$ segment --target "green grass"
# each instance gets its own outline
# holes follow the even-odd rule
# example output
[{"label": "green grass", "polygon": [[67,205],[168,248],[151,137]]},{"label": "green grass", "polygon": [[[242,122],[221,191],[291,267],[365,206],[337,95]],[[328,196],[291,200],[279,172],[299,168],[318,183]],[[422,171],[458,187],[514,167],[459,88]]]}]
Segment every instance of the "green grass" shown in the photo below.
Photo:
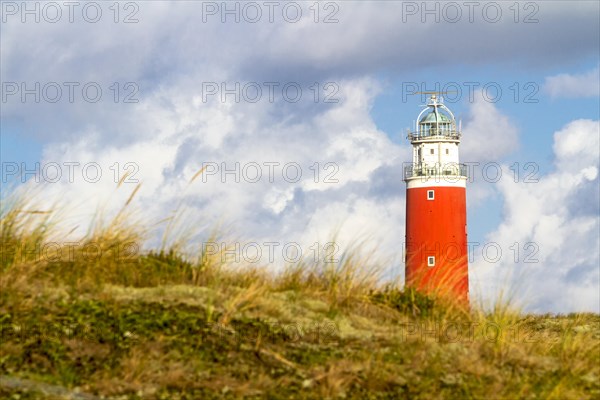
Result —
[{"label": "green grass", "polygon": [[[56,235],[54,223],[61,214],[37,209],[23,200],[3,201],[1,212],[0,289],[0,397],[16,399],[43,398],[73,398],[77,392],[117,399],[195,399],[226,398],[321,399],[325,398],[388,399],[591,399],[600,398],[600,316],[592,314],[553,315],[526,315],[502,301],[493,311],[467,310],[443,297],[437,298],[391,284],[382,284],[376,272],[382,268],[373,261],[375,254],[346,253],[337,263],[298,262],[277,275],[262,267],[233,268],[216,255],[198,254],[193,257],[181,251],[183,240],[170,241],[178,244],[148,252],[132,251],[144,238],[121,212],[108,224],[98,224],[65,254],[64,244],[47,246]],[[92,248],[101,250],[98,256],[89,255]]]}]

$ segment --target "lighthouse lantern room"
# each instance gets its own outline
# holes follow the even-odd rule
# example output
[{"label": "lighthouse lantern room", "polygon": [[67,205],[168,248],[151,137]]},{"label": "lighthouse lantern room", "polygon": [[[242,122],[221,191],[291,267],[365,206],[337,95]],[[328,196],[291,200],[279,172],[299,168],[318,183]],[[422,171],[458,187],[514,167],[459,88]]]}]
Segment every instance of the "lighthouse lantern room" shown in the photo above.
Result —
[{"label": "lighthouse lantern room", "polygon": [[430,93],[430,99],[417,118],[414,131],[407,134],[413,148],[413,163],[404,167],[404,179],[407,185],[406,204],[406,251],[405,256],[406,284],[426,292],[452,296],[462,301],[468,301],[468,272],[466,206],[466,166],[459,163],[460,130],[451,111],[443,103],[443,98],[436,93]]}]

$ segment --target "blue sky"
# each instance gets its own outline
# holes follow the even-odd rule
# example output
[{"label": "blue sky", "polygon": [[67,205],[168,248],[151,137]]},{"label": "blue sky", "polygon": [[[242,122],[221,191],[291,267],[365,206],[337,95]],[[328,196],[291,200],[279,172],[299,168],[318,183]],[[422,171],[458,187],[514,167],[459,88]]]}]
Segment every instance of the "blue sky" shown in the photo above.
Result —
[{"label": "blue sky", "polygon": [[[503,249],[503,258],[491,262],[478,249],[471,264],[472,297],[490,301],[507,280],[527,309],[540,312],[600,311],[598,151],[600,36],[598,3],[590,1],[522,2],[479,2],[471,23],[464,5],[455,2],[463,14],[454,22],[445,2],[429,2],[427,6],[440,11],[439,23],[416,2],[278,2],[271,23],[267,6],[257,3],[228,2],[228,7],[239,12],[240,22],[222,9],[222,2],[120,2],[118,15],[107,3],[99,3],[101,18],[75,9],[72,23],[62,2],[60,19],[48,2],[29,2],[33,15],[22,12],[22,3],[3,1],[0,45],[2,90],[1,133],[2,183],[3,197],[20,179],[5,177],[9,167],[59,164],[63,179],[44,183],[42,201],[54,205],[57,198],[69,204],[65,230],[87,225],[100,206],[117,211],[138,183],[137,206],[144,222],[154,226],[182,202],[187,212],[179,221],[200,242],[218,225],[239,241],[298,243],[305,249],[317,242],[322,249],[336,229],[342,248],[361,238],[378,247],[392,274],[402,276],[401,245],[404,235],[404,189],[401,163],[410,161],[410,147],[404,136],[425,103],[420,95],[407,95],[417,85],[429,90],[457,85],[463,92],[447,96],[446,105],[463,121],[462,161],[501,165],[504,179],[486,183],[479,168],[468,188],[469,241],[497,244]],[[278,174],[272,182],[264,178],[256,182],[214,174],[188,185],[190,178],[204,165],[233,167],[236,162],[243,168],[261,164],[263,176],[268,172],[265,163],[298,164],[303,176],[296,183]],[[263,93],[254,103],[252,88],[236,102],[231,94],[222,101],[220,90],[255,82]],[[287,101],[280,88],[291,84],[301,88],[303,96],[298,102]],[[84,98],[82,86],[99,86],[104,96],[96,103]],[[80,168],[95,162],[103,177],[92,183]],[[536,183],[523,183],[526,163],[534,163]],[[39,81],[40,103],[30,93],[22,101],[21,84],[33,89]],[[480,89],[485,86],[502,90],[500,99],[486,99]],[[136,175],[115,192],[116,182],[128,168]],[[523,262],[532,242],[538,247],[536,263]],[[64,162],[78,163],[74,179],[68,179]],[[303,12],[297,22],[281,12],[284,8]],[[62,89],[62,97],[51,103],[53,83]],[[67,82],[76,82],[73,101],[68,100]],[[266,81],[278,85],[271,102]],[[519,164],[519,182],[511,180],[515,163]],[[481,13],[501,9],[501,18],[493,23],[494,15]],[[281,261],[259,260],[275,270]],[[257,9],[263,13],[256,23],[248,21]],[[334,91],[335,104],[324,101]],[[477,85],[470,100],[468,85]],[[521,251],[515,261],[514,242]],[[325,180],[330,171],[337,182]],[[515,5],[520,12],[515,23]],[[315,162],[320,173],[315,180]]]}]

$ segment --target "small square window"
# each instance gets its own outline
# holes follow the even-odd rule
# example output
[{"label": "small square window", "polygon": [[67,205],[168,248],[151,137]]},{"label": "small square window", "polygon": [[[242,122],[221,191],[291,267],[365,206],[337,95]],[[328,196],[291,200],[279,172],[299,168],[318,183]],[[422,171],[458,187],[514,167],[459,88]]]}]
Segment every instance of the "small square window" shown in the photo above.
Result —
[{"label": "small square window", "polygon": [[428,256],[427,261],[427,263],[428,267],[432,267],[435,266],[435,257],[433,256]]},{"label": "small square window", "polygon": [[434,154],[434,149],[430,149],[430,154]]},{"label": "small square window", "polygon": [[434,200],[434,190],[428,190],[427,193],[427,199],[430,200]]},{"label": "small square window", "polygon": [[446,149],[446,155],[450,154],[449,153],[449,149]]}]

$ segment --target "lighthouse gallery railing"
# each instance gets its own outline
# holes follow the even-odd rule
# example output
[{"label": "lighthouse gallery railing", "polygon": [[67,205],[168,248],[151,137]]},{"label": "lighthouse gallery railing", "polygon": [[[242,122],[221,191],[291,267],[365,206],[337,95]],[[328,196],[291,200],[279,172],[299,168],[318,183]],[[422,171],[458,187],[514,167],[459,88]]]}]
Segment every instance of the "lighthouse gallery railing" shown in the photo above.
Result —
[{"label": "lighthouse gallery railing", "polygon": [[442,165],[425,165],[415,164],[405,165],[404,170],[404,175],[405,179],[417,177],[440,176],[444,176],[467,177],[467,164],[454,164]]},{"label": "lighthouse gallery railing", "polygon": [[460,140],[461,134],[460,132],[453,130],[433,129],[426,132],[407,132],[407,138],[411,141],[426,141],[451,140]]}]

